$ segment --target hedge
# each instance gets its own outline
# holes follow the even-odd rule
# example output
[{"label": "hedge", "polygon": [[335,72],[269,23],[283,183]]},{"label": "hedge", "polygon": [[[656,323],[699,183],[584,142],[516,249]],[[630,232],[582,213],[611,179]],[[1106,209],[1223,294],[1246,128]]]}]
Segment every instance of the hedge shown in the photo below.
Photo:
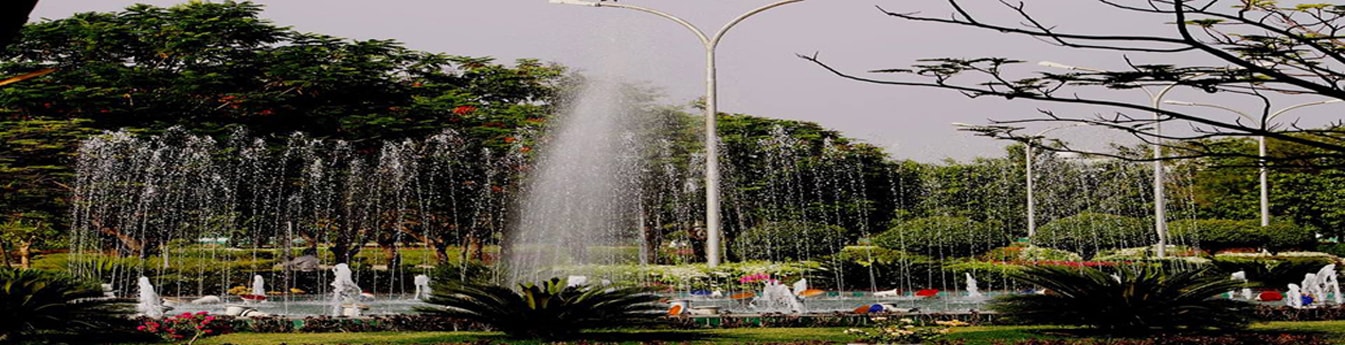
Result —
[{"label": "hedge", "polygon": [[919,218],[900,223],[875,237],[872,242],[880,247],[940,258],[974,256],[1008,244],[1013,240],[1008,230],[997,224],[987,224],[964,217],[936,216],[935,217]]},{"label": "hedge", "polygon": [[1101,250],[1144,246],[1157,243],[1157,237],[1148,224],[1136,218],[1115,215],[1085,212],[1073,216],[1057,219],[1038,228],[1035,236],[1031,240],[1035,245],[1078,253],[1086,257],[1091,257]]},{"label": "hedge", "polygon": [[1219,219],[1189,219],[1169,222],[1169,232],[1172,238],[1182,243],[1196,244],[1203,249],[1216,252],[1234,248],[1243,248],[1264,249],[1271,252],[1277,252],[1293,249],[1313,249],[1316,244],[1315,234],[1310,228],[1302,227],[1290,222],[1276,222],[1264,227],[1256,220],[1247,220],[1243,221]]}]

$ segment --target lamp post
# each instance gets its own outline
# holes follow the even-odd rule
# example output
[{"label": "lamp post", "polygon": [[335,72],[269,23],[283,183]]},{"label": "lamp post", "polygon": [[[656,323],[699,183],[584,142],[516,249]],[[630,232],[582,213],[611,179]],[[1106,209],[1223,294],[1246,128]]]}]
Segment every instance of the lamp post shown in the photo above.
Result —
[{"label": "lamp post", "polygon": [[718,161],[716,124],[717,106],[717,92],[715,48],[727,31],[742,21],[755,14],[780,6],[806,0],[782,0],[754,9],[735,18],[723,26],[711,37],[690,22],[665,12],[638,6],[605,1],[599,2],[580,0],[550,0],[549,3],[601,7],[609,7],[629,9],[652,14],[674,21],[692,31],[705,47],[706,61],[705,134],[706,160],[705,171],[706,187],[706,259],[709,267],[716,267],[720,261],[721,244],[720,205],[720,176]]},{"label": "lamp post", "polygon": [[[1157,255],[1160,259],[1166,256],[1167,236],[1168,238],[1165,209],[1165,194],[1163,182],[1165,178],[1165,174],[1162,162],[1163,155],[1162,150],[1161,113],[1154,112],[1154,142],[1152,146],[1154,161],[1154,168],[1153,191],[1155,199],[1154,204],[1155,230],[1158,236]],[[1153,109],[1158,110],[1162,104],[1161,100],[1166,94],[1185,80],[1205,76],[1205,72],[1191,75],[1184,76],[1163,87],[1156,93],[1143,86],[1137,87],[1150,97],[1150,104]],[[1046,67],[1093,72],[1107,72],[1106,70],[1075,66],[1049,61],[1040,61],[1038,65]]]},{"label": "lamp post", "polygon": [[[1326,100],[1302,103],[1284,108],[1269,114],[1263,121],[1241,111],[1220,105],[1203,103],[1168,100],[1163,103],[1174,105],[1205,107],[1225,110],[1236,114],[1250,121],[1262,123],[1263,127],[1278,116],[1292,110],[1304,107],[1343,102],[1339,99]],[[1266,163],[1267,149],[1265,136],[1261,134],[1258,138],[1258,154],[1261,226],[1268,226],[1270,221],[1269,210],[1268,183],[1268,173]]]},{"label": "lamp post", "polygon": [[[1033,170],[1034,156],[1032,151],[1034,146],[1033,142],[1040,139],[1047,133],[1059,129],[1085,126],[1088,124],[1073,124],[1075,125],[1060,126],[1045,129],[1031,136],[1024,139],[1025,149],[1024,157],[1025,159],[1025,178],[1026,212],[1029,242],[1036,232],[1035,213],[1034,182],[1034,174]],[[956,122],[952,124],[962,130],[981,132],[997,132],[1014,131],[1024,129],[1023,127],[1007,127],[979,126]]]}]

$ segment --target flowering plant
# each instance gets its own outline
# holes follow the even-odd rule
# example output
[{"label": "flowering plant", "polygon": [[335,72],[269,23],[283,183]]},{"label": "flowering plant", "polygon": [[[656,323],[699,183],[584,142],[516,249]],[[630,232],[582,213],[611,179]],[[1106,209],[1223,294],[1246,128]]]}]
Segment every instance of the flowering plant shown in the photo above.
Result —
[{"label": "flowering plant", "polygon": [[932,325],[926,322],[918,321],[911,318],[902,318],[894,320],[884,316],[875,316],[870,319],[875,327],[871,329],[865,329],[851,328],[846,330],[844,334],[859,336],[858,341],[877,344],[912,344],[921,343],[936,339],[950,332],[952,327],[964,326],[968,324],[959,320],[941,321],[936,321]]},{"label": "flowering plant", "polygon": [[756,273],[745,275],[739,278],[739,283],[748,284],[748,283],[761,282],[766,281],[771,279],[770,275],[766,273]]},{"label": "flowering plant", "polygon": [[227,322],[216,322],[216,317],[202,311],[194,314],[187,312],[174,316],[167,316],[161,320],[147,319],[138,326],[136,330],[154,334],[167,341],[178,341],[187,340],[186,344],[191,344],[201,337],[227,333],[232,330]]}]

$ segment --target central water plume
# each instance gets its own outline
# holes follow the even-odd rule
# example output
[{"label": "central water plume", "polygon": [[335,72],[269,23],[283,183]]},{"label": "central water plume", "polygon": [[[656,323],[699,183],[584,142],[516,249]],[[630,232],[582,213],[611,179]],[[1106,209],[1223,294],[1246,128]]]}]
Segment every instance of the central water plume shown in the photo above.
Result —
[{"label": "central water plume", "polygon": [[540,154],[524,188],[507,248],[512,282],[531,282],[565,275],[556,268],[560,265],[574,265],[624,263],[634,260],[634,255],[621,255],[638,242],[638,197],[639,157],[641,142],[637,137],[635,110],[624,101],[622,84],[608,80],[590,80],[574,99],[549,134],[542,138]]}]

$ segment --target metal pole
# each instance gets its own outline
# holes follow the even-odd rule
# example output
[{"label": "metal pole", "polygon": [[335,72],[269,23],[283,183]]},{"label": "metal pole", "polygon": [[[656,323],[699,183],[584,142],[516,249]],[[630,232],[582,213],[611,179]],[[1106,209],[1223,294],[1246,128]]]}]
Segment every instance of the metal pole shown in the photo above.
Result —
[{"label": "metal pole", "polygon": [[706,45],[706,98],[705,127],[706,177],[705,187],[706,195],[706,255],[707,265],[712,268],[717,267],[720,261],[722,230],[721,231],[720,178],[718,161],[717,116],[717,91],[715,46],[711,43]]},{"label": "metal pole", "polygon": [[1032,142],[1035,138],[1028,138],[1025,142],[1025,172],[1026,186],[1027,208],[1028,236],[1030,244],[1036,232],[1035,215],[1034,187],[1033,176],[1033,146]]},{"label": "metal pole", "polygon": [[600,7],[610,7],[630,9],[657,15],[673,21],[692,31],[702,43],[706,51],[705,142],[706,158],[705,171],[706,187],[706,258],[708,267],[716,267],[720,262],[720,255],[723,250],[722,241],[720,192],[720,174],[718,161],[717,132],[716,118],[717,114],[717,98],[716,61],[715,50],[719,42],[728,30],[752,15],[780,6],[806,0],[783,0],[757,8],[741,15],[726,24],[711,38],[693,24],[676,16],[660,11],[643,7],[613,2],[596,2],[577,0],[550,0],[555,3]]},{"label": "metal pole", "polygon": [[1269,213],[1268,184],[1268,173],[1266,163],[1267,149],[1265,136],[1258,136],[1258,144],[1259,148],[1258,153],[1259,177],[1260,191],[1260,202],[1261,224],[1262,227],[1268,226],[1270,218]]}]

